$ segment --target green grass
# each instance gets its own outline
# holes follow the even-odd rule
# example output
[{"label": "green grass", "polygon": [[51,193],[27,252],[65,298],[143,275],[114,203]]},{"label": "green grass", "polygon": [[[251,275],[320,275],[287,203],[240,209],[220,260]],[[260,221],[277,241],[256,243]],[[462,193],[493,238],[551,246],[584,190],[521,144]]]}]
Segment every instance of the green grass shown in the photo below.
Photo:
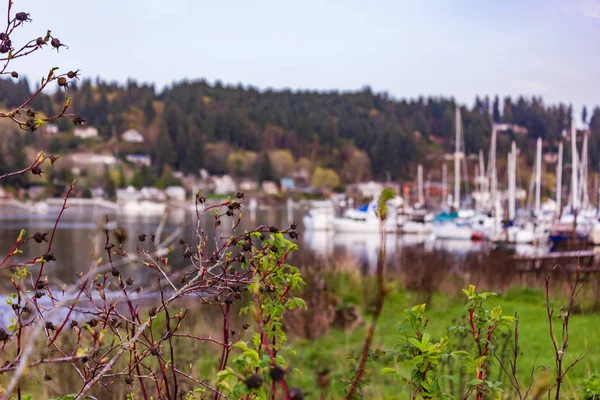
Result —
[{"label": "green grass", "polygon": [[[347,355],[351,352],[359,352],[364,340],[366,328],[371,319],[369,313],[364,314],[364,323],[353,331],[347,332],[334,329],[314,341],[290,337],[289,345],[295,350],[295,354],[284,354],[289,367],[294,370],[288,377],[289,384],[300,387],[308,393],[307,399],[317,399],[321,396],[316,383],[318,372],[326,368],[330,370],[331,383],[324,399],[343,399],[344,385],[340,378],[349,376]],[[554,354],[548,331],[548,323],[543,290],[527,288],[512,288],[505,293],[489,300],[489,307],[500,305],[508,316],[518,312],[520,323],[520,341],[522,353],[519,364],[519,378],[528,386],[531,367],[539,353],[536,365],[554,368]],[[596,313],[582,313],[571,316],[570,340],[565,359],[567,364],[583,353],[587,353],[586,357],[571,370],[564,384],[564,398],[578,399],[577,394],[579,381],[600,371],[600,315]],[[402,320],[404,310],[422,302],[425,296],[405,291],[399,283],[389,291],[376,331],[373,348],[380,349],[393,349],[399,342],[397,335],[397,325]],[[220,348],[214,344],[178,339],[175,343],[176,359],[178,365],[193,366],[193,375],[212,383],[216,375]],[[465,314],[464,297],[461,293],[442,294],[437,292],[431,299],[426,315],[429,320],[428,330],[435,339],[447,335],[447,327],[453,325]],[[337,293],[344,304],[357,303],[361,309],[369,310],[375,291],[373,287],[373,277],[364,278],[350,272],[340,272],[327,277],[330,289]],[[80,384],[69,365],[52,366],[52,375],[62,377],[49,384],[43,381],[44,368],[33,369],[26,382],[26,393],[35,394],[34,398],[48,398],[58,394],[68,393]],[[384,367],[392,367],[404,372],[408,370],[406,365],[381,362],[369,364],[369,384],[363,391],[364,399],[408,399],[408,389],[389,375],[380,375],[379,370]],[[218,310],[202,308],[190,313],[181,331],[218,338],[220,319]],[[548,376],[539,368],[534,376],[535,387],[549,381]],[[117,396],[131,390],[119,380],[111,385]],[[239,329],[249,318],[235,315],[230,326]],[[190,382],[182,380],[184,390],[192,390],[196,387]],[[252,328],[243,333],[242,340],[250,341]],[[566,301],[555,301],[556,313]],[[162,316],[154,322],[160,333]],[[560,320],[555,317],[556,331],[560,331]],[[499,372],[495,370],[490,378],[496,380]],[[511,394],[505,394],[504,399],[517,398]],[[234,350],[230,360],[238,356]],[[97,393],[102,393],[103,388],[99,387]],[[138,387],[134,385],[133,390],[138,391]],[[468,380],[474,379],[470,374]]]},{"label": "green grass", "polygon": [[[534,289],[513,289],[506,294],[492,298],[489,305],[500,305],[507,316],[518,312],[520,324],[520,341],[522,354],[519,361],[519,377],[528,385],[531,368],[538,354],[536,365],[554,367],[554,353],[548,330],[548,322],[543,291]],[[359,352],[364,339],[365,325],[353,332],[331,331],[326,335],[314,341],[300,340],[292,340],[292,345],[297,352],[296,356],[290,359],[292,366],[305,372],[294,376],[295,383],[314,393],[318,390],[315,385],[315,373],[327,367],[331,370],[332,392],[339,394],[327,398],[338,398],[343,389],[340,379],[343,375],[348,376],[347,368],[348,362],[346,355],[352,351]],[[600,328],[600,317],[596,314],[588,315],[572,315],[571,320],[569,345],[564,359],[567,364],[583,353],[588,353],[584,360],[572,369],[565,382],[565,391],[569,398],[576,398],[577,385],[579,380],[599,371],[600,361],[600,341],[598,340]],[[403,310],[418,303],[416,296],[407,293],[402,290],[396,290],[389,294],[376,331],[375,347],[381,349],[392,349],[398,344],[397,335],[397,325],[403,318]],[[429,331],[436,339],[447,334],[447,327],[455,324],[457,319],[464,315],[464,303],[462,298],[436,294],[425,315],[429,318]],[[371,374],[369,386],[364,390],[365,398],[398,399],[407,398],[407,390],[399,382],[387,376],[380,376],[377,371],[387,365],[381,362],[370,365]],[[536,387],[544,380],[539,369],[534,378]],[[555,332],[560,330],[560,320],[555,317]],[[392,365],[400,370],[406,370],[406,366]],[[365,316],[365,322],[370,323],[370,316]],[[491,377],[496,379],[498,374],[494,372]],[[556,303],[557,313],[561,304]]]}]

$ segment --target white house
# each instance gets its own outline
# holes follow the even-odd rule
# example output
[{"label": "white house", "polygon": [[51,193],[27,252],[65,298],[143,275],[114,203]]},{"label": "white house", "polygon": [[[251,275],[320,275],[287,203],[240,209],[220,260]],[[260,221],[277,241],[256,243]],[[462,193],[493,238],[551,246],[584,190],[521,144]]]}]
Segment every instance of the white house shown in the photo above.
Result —
[{"label": "white house", "polygon": [[144,138],[139,131],[138,131],[134,129],[129,129],[122,134],[122,139],[127,142],[132,143],[144,143],[145,139]]},{"label": "white house", "polygon": [[116,164],[117,160],[113,155],[105,154],[81,153],[75,153],[68,156],[73,164],[77,166],[94,165],[102,165],[102,164],[110,166]]},{"label": "white house", "polygon": [[258,184],[255,180],[247,179],[243,179],[239,186],[239,189],[244,192],[252,192],[257,190],[258,188]]},{"label": "white house", "polygon": [[130,154],[126,156],[126,160],[134,164],[149,166],[151,165],[151,158],[149,155],[143,154]]},{"label": "white house", "polygon": [[116,197],[118,202],[133,201],[137,201],[140,197],[138,190],[131,186],[128,187],[124,189],[117,189],[116,192]]},{"label": "white house", "polygon": [[363,197],[372,198],[380,195],[384,187],[382,184],[373,181],[369,181],[371,182],[357,184],[357,188]]},{"label": "white house", "polygon": [[166,196],[165,193],[158,189],[153,187],[144,187],[139,191],[140,197],[141,199],[146,200],[162,201],[166,200]]},{"label": "white house", "polygon": [[55,135],[59,133],[59,129],[57,125],[51,123],[47,125],[45,129],[45,133],[50,136]]},{"label": "white house", "polygon": [[83,139],[93,138],[98,136],[98,129],[92,126],[87,126],[89,127],[85,127],[75,128],[73,131],[74,135]]},{"label": "white house", "polygon": [[172,200],[185,201],[186,197],[186,192],[184,188],[179,186],[170,186],[165,189],[165,192],[168,198]]},{"label": "white house", "polygon": [[235,193],[237,189],[236,185],[230,175],[224,175],[220,177],[216,176],[212,179],[215,185],[215,194],[226,194]]},{"label": "white house", "polygon": [[261,186],[262,189],[265,194],[270,195],[274,195],[279,193],[279,188],[277,184],[275,182],[271,181],[264,181]]}]

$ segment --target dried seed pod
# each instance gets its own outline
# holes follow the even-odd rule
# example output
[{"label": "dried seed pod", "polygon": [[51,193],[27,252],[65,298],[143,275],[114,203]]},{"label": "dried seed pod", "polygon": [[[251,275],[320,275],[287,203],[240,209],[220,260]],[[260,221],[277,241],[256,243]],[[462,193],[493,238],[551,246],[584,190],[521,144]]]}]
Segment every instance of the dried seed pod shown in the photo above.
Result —
[{"label": "dried seed pod", "polygon": [[281,367],[277,365],[275,365],[270,369],[269,374],[272,380],[275,382],[281,381],[285,377],[286,371],[286,370]]},{"label": "dried seed pod", "polygon": [[21,12],[17,12],[15,16],[15,20],[22,22],[31,21],[30,17],[29,19],[30,14],[29,13]]},{"label": "dried seed pod", "polygon": [[259,389],[262,385],[264,381],[263,377],[257,374],[254,374],[249,377],[245,380],[245,384],[248,389]]}]

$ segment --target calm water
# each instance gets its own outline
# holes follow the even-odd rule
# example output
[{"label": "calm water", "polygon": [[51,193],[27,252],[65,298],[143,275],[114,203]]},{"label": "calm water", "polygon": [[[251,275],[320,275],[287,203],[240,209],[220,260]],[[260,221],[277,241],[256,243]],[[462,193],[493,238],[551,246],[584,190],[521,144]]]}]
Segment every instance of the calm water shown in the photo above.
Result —
[{"label": "calm water", "polygon": [[[101,227],[107,211],[88,207],[71,207],[65,211],[57,230],[52,250],[57,259],[46,266],[44,271],[52,282],[56,284],[73,282],[76,273],[88,271],[95,250],[103,252],[105,237]],[[324,257],[337,257],[344,256],[366,271],[375,267],[379,242],[379,235],[335,234],[328,232],[303,232],[301,225],[299,245],[301,251]],[[479,253],[486,254],[490,249],[486,243],[466,241],[436,241],[424,236],[388,235],[386,243],[390,267],[397,270],[402,270],[400,253],[407,248],[425,254],[444,249],[450,256],[444,260],[450,269],[468,254]],[[46,215],[34,215],[18,209],[2,208],[0,212],[0,254],[4,256],[10,249],[18,236],[20,229],[26,229],[29,235],[39,232],[51,232],[59,208],[51,209]],[[160,217],[124,217],[113,214],[108,217],[127,230],[129,237],[124,244],[126,250],[135,254],[137,245],[150,249],[149,240],[140,244],[137,238],[139,234],[153,234],[159,222]],[[272,225],[284,228],[294,220],[300,222],[305,211],[298,208],[290,214],[284,206],[265,209],[259,209],[253,219],[246,212],[238,232],[252,228],[259,224]],[[169,214],[163,238],[181,228],[181,236],[189,243],[194,243],[195,231],[195,215],[192,211],[177,210]],[[13,259],[25,262],[45,253],[47,243],[39,244],[31,241],[23,248],[24,254]],[[148,275],[144,267],[138,265],[127,265],[121,273],[142,283]],[[185,263],[178,247],[170,257],[170,262],[174,268]],[[209,235],[215,235],[210,215],[202,226]],[[7,280],[0,280],[0,291],[5,294],[11,285]],[[226,235],[228,230],[224,218],[222,227],[218,230],[217,235]],[[518,250],[522,252],[540,251],[530,247],[523,247]]]}]

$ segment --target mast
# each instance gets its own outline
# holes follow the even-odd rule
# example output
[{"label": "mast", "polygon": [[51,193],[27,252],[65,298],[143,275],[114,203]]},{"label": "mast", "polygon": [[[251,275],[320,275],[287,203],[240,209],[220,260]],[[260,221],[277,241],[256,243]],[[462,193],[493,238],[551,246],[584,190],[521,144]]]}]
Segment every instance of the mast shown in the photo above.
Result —
[{"label": "mast", "polygon": [[512,140],[511,149],[508,158],[509,185],[509,221],[513,222],[515,218],[516,214],[516,163],[517,154],[516,147],[516,142]]},{"label": "mast", "polygon": [[559,144],[558,154],[558,158],[556,170],[556,205],[557,209],[556,210],[558,217],[560,217],[562,210],[561,200],[562,196],[562,174],[563,152],[563,140]]},{"label": "mast", "polygon": [[457,212],[460,207],[460,184],[461,179],[460,175],[461,141],[461,118],[460,107],[456,106],[456,117],[455,115],[456,130],[454,162],[455,162],[454,168],[455,172],[454,183],[454,194],[453,205]]},{"label": "mast", "polygon": [[442,166],[442,204],[447,201],[447,188],[448,184],[447,171],[447,164],[444,162]]},{"label": "mast", "polygon": [[583,144],[581,154],[581,158],[579,188],[579,194],[580,204],[582,208],[586,208],[589,204],[588,186],[588,136],[587,132],[584,132],[583,139]]},{"label": "mast", "polygon": [[577,211],[579,209],[578,186],[578,157],[576,139],[576,130],[574,121],[572,121],[571,126],[571,145],[572,165],[571,188],[571,205],[573,212]]},{"label": "mast", "polygon": [[425,206],[424,205],[423,181],[423,168],[421,164],[419,164],[418,167],[418,201],[421,207]]},{"label": "mast", "polygon": [[538,215],[540,211],[541,207],[541,172],[542,150],[542,141],[541,137],[538,137],[537,142],[536,162],[535,171],[535,214]]},{"label": "mast", "polygon": [[490,152],[488,162],[488,180],[490,187],[490,194],[491,206],[494,207],[497,199],[497,185],[496,162],[497,133],[497,128],[496,124],[492,124],[492,134],[490,146]]},{"label": "mast", "polygon": [[483,153],[483,149],[479,149],[479,174],[478,178],[480,179],[480,192],[483,193],[487,190],[484,177],[485,169]]}]

